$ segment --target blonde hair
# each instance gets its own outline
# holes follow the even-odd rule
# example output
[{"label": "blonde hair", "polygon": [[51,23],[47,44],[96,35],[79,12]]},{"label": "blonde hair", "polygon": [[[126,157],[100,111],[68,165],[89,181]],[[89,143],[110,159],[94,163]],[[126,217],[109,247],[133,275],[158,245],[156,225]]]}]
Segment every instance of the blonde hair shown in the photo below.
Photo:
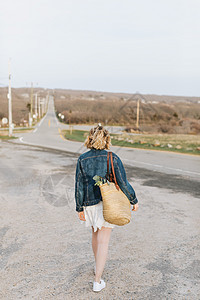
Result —
[{"label": "blonde hair", "polygon": [[91,129],[88,136],[87,137],[84,144],[87,148],[92,149],[97,149],[101,150],[106,149],[110,149],[111,141],[111,139],[108,130],[104,129],[103,126],[100,125],[102,124],[98,124],[98,126],[94,128]]}]

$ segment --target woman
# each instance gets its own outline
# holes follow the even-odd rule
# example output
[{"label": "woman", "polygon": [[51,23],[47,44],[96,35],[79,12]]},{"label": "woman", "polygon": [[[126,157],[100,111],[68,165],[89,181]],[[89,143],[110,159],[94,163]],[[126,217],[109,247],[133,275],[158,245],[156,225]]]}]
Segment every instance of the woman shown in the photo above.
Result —
[{"label": "woman", "polygon": [[[93,178],[96,175],[103,177],[105,177],[107,170],[107,153],[106,149],[110,149],[111,141],[108,131],[99,124],[98,126],[91,130],[85,142],[85,146],[90,149],[90,150],[83,154],[78,159],[76,169],[76,178],[75,191],[76,209],[80,220],[86,222],[86,226],[92,226],[92,247],[95,259],[95,277],[93,285],[93,291],[98,292],[105,287],[105,283],[101,278],[104,268],[108,251],[108,247],[111,231],[115,225],[106,222],[103,217],[103,210],[102,199],[99,187],[95,185],[95,182]],[[126,195],[133,206],[132,210],[135,211],[138,209],[138,202],[134,190],[127,180],[125,171],[122,163],[119,157],[113,152],[113,163],[117,182],[120,188]]]}]

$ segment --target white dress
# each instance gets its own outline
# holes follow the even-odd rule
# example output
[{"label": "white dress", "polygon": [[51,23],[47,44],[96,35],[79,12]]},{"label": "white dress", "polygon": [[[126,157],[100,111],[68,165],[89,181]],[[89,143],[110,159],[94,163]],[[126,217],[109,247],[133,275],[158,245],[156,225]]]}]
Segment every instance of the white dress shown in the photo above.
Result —
[{"label": "white dress", "polygon": [[93,226],[95,233],[97,230],[97,228],[101,229],[101,227],[115,228],[113,227],[116,225],[106,222],[103,216],[103,203],[101,200],[98,204],[90,206],[84,206],[84,212],[86,221],[81,221],[81,223],[85,223],[85,225],[86,227]]}]

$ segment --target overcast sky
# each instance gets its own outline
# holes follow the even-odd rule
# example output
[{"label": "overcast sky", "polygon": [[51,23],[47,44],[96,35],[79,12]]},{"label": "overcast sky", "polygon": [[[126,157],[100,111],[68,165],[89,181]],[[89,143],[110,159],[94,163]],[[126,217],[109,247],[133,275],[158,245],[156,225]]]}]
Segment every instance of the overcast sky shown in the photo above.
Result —
[{"label": "overcast sky", "polygon": [[0,13],[0,86],[7,86],[8,62],[10,56],[12,64],[12,83],[14,87],[21,87],[31,83],[42,87],[91,90],[135,93],[137,91],[141,93],[151,93],[173,95],[200,96],[200,0],[35,0],[31,1],[25,0],[1,0]]}]

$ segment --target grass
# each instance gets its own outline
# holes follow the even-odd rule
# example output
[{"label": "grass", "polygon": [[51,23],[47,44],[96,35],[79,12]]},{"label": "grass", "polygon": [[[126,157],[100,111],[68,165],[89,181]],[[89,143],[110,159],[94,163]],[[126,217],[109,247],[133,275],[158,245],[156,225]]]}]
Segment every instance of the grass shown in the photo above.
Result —
[{"label": "grass", "polygon": [[9,135],[0,135],[0,139],[14,139],[17,138],[13,136],[11,137],[7,136]]},{"label": "grass", "polygon": [[34,128],[32,127],[30,128],[24,128],[14,129],[14,131],[12,132],[16,133],[20,133],[21,131],[26,132],[28,132],[34,130]]},{"label": "grass", "polygon": [[[191,154],[200,155],[200,150],[197,150],[198,146],[200,149],[200,135],[168,134],[145,134],[132,135],[127,133],[119,134],[111,134],[112,142],[112,146],[127,147],[142,149],[147,149],[173,152]],[[73,130],[71,135],[69,130],[62,130],[62,134],[66,139],[75,141],[84,142],[88,133],[87,131]]]},{"label": "grass", "polygon": [[[10,139],[15,139],[19,137],[11,136],[13,137],[9,137],[8,132],[9,134],[9,130],[7,129],[0,131],[0,139],[5,139],[3,140]],[[14,130],[13,129],[13,134],[22,131],[20,130],[24,130],[25,133],[27,129],[29,131],[33,129],[34,128],[22,128],[24,129]]]},{"label": "grass", "polygon": [[[33,130],[35,128],[31,127],[32,128],[26,127],[28,128],[23,128],[13,129],[13,133],[20,133],[21,131],[25,132],[29,132]],[[8,133],[9,131],[9,130],[7,127],[6,129],[0,130],[0,134],[5,133],[3,132]]]},{"label": "grass", "polygon": [[66,139],[75,141],[84,142],[88,133],[87,131],[77,130],[73,130],[71,135],[69,130],[62,130],[62,133],[63,135]]},{"label": "grass", "polygon": [[[25,130],[31,130],[35,128],[33,127],[24,127],[20,128],[20,127],[16,129],[14,127],[13,131],[17,131],[20,130],[18,131]],[[9,128],[2,128],[1,132],[2,131],[9,131]]]},{"label": "grass", "polygon": [[29,128],[31,127],[25,127],[27,128],[22,128],[14,129],[14,131],[23,131],[26,130],[24,131],[28,130],[27,131],[35,129],[33,127]]}]

